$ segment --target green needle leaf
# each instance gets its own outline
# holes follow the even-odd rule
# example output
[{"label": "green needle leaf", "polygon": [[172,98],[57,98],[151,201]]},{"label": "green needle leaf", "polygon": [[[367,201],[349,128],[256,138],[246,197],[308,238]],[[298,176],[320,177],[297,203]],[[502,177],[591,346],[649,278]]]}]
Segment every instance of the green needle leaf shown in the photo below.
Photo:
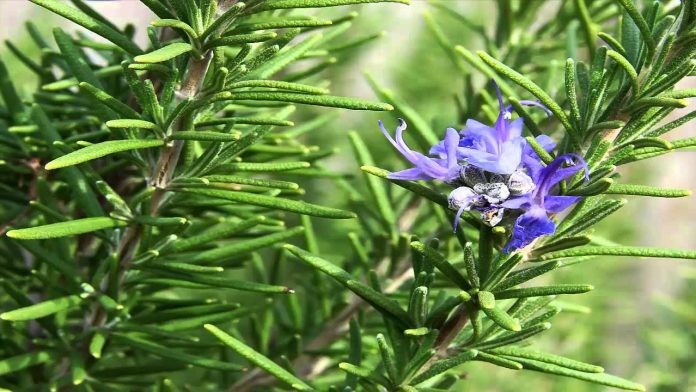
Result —
[{"label": "green needle leaf", "polygon": [[634,3],[630,0],[616,0],[626,11],[638,28],[643,39],[647,45],[648,49],[648,61],[652,59],[652,57],[655,52],[656,48],[656,44],[653,38],[651,30],[646,21],[643,17],[640,12],[636,7]]},{"label": "green needle leaf", "polygon": [[552,324],[548,323],[542,323],[540,324],[534,324],[530,327],[523,329],[518,332],[505,334],[500,337],[483,342],[474,346],[478,349],[488,349],[505,346],[526,340],[533,336],[550,329]]},{"label": "green needle leaf", "polygon": [[270,91],[268,92],[233,92],[227,100],[251,100],[281,102],[287,102],[311,105],[329,107],[341,108],[353,110],[386,111],[394,110],[392,106],[388,104],[375,102],[361,99],[335,96],[325,95],[313,95]]},{"label": "green needle leaf", "polygon": [[496,324],[502,328],[511,331],[521,331],[521,326],[518,320],[512,317],[506,312],[496,307],[496,297],[491,292],[481,291],[477,293],[480,306],[484,313]]},{"label": "green needle leaf", "polygon": [[625,256],[648,257],[669,258],[696,259],[696,251],[662,248],[639,247],[617,246],[587,246],[550,253],[541,256],[535,260],[549,260],[569,257],[592,256],[604,255],[615,256]]},{"label": "green needle leaf", "polygon": [[409,319],[409,315],[402,309],[398,302],[391,299],[371,288],[355,280],[351,274],[330,262],[292,245],[286,244],[284,247],[294,255],[312,267],[332,277],[338,282],[348,288],[367,302],[404,324],[405,326],[410,327],[411,323]]},{"label": "green needle leaf", "polygon": [[216,226],[208,228],[200,234],[187,238],[179,239],[170,245],[170,250],[175,251],[184,251],[202,245],[207,244],[216,240],[226,238],[232,235],[249,229],[265,221],[267,219],[263,216],[258,216],[253,218],[239,222],[223,222]]},{"label": "green needle leaf", "polygon": [[633,94],[636,95],[640,92],[640,89],[638,81],[638,75],[635,69],[627,59],[619,53],[613,50],[608,50],[606,54],[614,60],[618,64],[622,67],[628,76],[631,82],[633,90]]},{"label": "green needle leaf", "polygon": [[627,109],[631,114],[633,114],[643,110],[655,107],[666,108],[686,108],[688,105],[688,101],[685,99],[681,99],[659,96],[651,97],[641,98],[631,104]]},{"label": "green needle leaf", "polygon": [[291,200],[258,194],[211,189],[186,188],[179,192],[199,195],[233,201],[235,202],[294,212],[300,214],[335,219],[350,219],[356,217],[354,213],[347,211],[321,206],[300,201]]},{"label": "green needle leaf", "polygon": [[177,28],[185,32],[190,37],[194,39],[197,38],[197,34],[191,26],[179,20],[173,19],[159,19],[152,22],[151,25],[157,27],[166,27]]},{"label": "green needle leaf", "polygon": [[409,384],[416,385],[432,378],[450,369],[460,365],[465,362],[475,359],[479,353],[477,350],[467,350],[453,357],[435,362],[429,369],[415,377]]},{"label": "green needle leaf", "polygon": [[129,119],[135,118],[137,119],[141,117],[139,113],[126,104],[115,98],[106,92],[86,82],[80,82],[79,86],[81,90],[87,93],[95,98],[104,105],[115,112],[122,117]]},{"label": "green needle leaf", "polygon": [[151,122],[143,120],[133,119],[117,119],[115,120],[110,120],[105,123],[106,126],[110,128],[130,128],[149,129],[153,129],[157,128],[157,125]]},{"label": "green needle leaf", "polygon": [[173,43],[146,54],[135,56],[134,60],[141,63],[158,63],[166,61],[191,51],[193,47],[187,43]]},{"label": "green needle leaf", "polygon": [[33,320],[51,315],[61,311],[76,307],[83,302],[83,298],[77,295],[73,295],[50,300],[49,300],[25,307],[17,309],[0,314],[0,319],[12,321],[22,321]]},{"label": "green needle leaf", "polygon": [[94,332],[95,333],[90,341],[89,350],[90,353],[94,358],[99,359],[101,356],[104,345],[106,341],[106,337],[105,333],[101,331]]},{"label": "green needle leaf", "polygon": [[230,257],[243,255],[272,245],[289,239],[304,232],[304,227],[296,227],[291,229],[261,237],[237,242],[227,245],[222,245],[212,249],[198,253],[192,258],[194,262],[206,263],[223,260]]},{"label": "green needle leaf", "polygon": [[265,179],[261,179],[228,175],[210,175],[203,178],[213,183],[230,183],[256,186],[280,189],[298,190],[301,187],[296,183],[286,181]]},{"label": "green needle leaf", "polygon": [[[188,268],[185,272],[180,268],[175,272],[172,267],[166,271],[162,268],[157,268],[157,265],[148,266],[144,265],[138,268],[157,271],[159,276],[166,278],[170,282],[160,282],[166,284],[171,284],[172,281],[188,283],[188,286],[200,288],[212,288],[217,287],[245,291],[273,294],[291,294],[295,292],[288,287],[254,282],[247,280],[237,280],[224,277],[212,276],[210,272],[196,274],[192,273],[192,268]],[[156,282],[155,277],[154,279],[146,278],[145,282]],[[217,275],[217,271],[212,273]]]},{"label": "green needle leaf", "polygon": [[633,195],[642,196],[659,197],[670,198],[687,197],[692,195],[691,190],[681,189],[677,189],[661,188],[643,185],[623,184],[612,184],[610,188],[603,193],[610,194]]},{"label": "green needle leaf", "polygon": [[277,33],[273,32],[268,32],[264,33],[248,34],[243,34],[228,36],[223,37],[212,40],[205,45],[206,48],[212,48],[222,46],[237,46],[248,43],[264,42],[277,37]]},{"label": "green needle leaf", "polygon": [[56,238],[86,233],[100,230],[110,228],[126,226],[127,222],[107,217],[93,217],[55,223],[46,225],[8,231],[6,235],[11,238],[23,240],[30,240]]},{"label": "green needle leaf", "polygon": [[289,385],[294,389],[302,391],[310,391],[314,389],[297,377],[266,357],[256,351],[242,342],[234,338],[217,327],[211,324],[207,324],[203,327],[226,345],[245,358],[257,366]]},{"label": "green needle leaf", "polygon": [[581,284],[580,285],[574,284],[558,284],[558,285],[535,287],[528,287],[516,289],[503,290],[495,293],[495,297],[499,299],[517,298],[526,297],[537,297],[553,295],[568,294],[579,294],[588,292],[594,289],[593,285]]},{"label": "green needle leaf", "polygon": [[539,361],[556,365],[583,372],[594,373],[601,373],[605,371],[602,367],[582,362],[556,355],[519,347],[510,346],[493,349],[491,352],[498,355],[511,356]]},{"label": "green needle leaf", "polygon": [[193,316],[182,318],[175,320],[169,321],[162,326],[161,329],[168,332],[177,331],[188,330],[200,327],[207,323],[221,323],[252,315],[265,308],[265,306],[258,307],[252,306],[248,306],[243,308],[231,311],[228,310]]},{"label": "green needle leaf", "polygon": [[383,334],[378,334],[376,338],[381,356],[383,364],[386,370],[390,380],[397,382],[399,376],[397,369],[396,360],[394,356],[394,352],[392,350],[389,346],[386,339]]},{"label": "green needle leaf", "polygon": [[225,88],[229,90],[233,90],[239,88],[251,87],[268,88],[272,88],[306,93],[324,95],[330,92],[326,89],[320,88],[304,84],[271,80],[244,80],[227,85]]},{"label": "green needle leaf", "polygon": [[125,344],[132,347],[155,355],[164,358],[175,361],[187,363],[200,367],[225,371],[241,371],[244,367],[235,364],[197,356],[193,355],[158,344],[138,337],[118,333],[112,335],[114,339],[120,343]]},{"label": "green needle leaf", "polygon": [[87,62],[84,54],[74,43],[71,37],[60,29],[56,28],[54,32],[55,39],[60,49],[61,53],[72,73],[78,80],[90,83],[100,88],[101,88],[101,84],[96,75]]},{"label": "green needle leaf", "polygon": [[29,367],[55,360],[57,355],[48,351],[36,351],[0,360],[0,375],[4,375],[28,368]]},{"label": "green needle leaf", "polygon": [[436,250],[421,242],[415,241],[417,242],[411,242],[411,248],[422,255],[439,270],[443,273],[444,277],[456,284],[460,288],[463,290],[470,290],[471,286],[464,276],[460,273],[458,269],[455,267]]},{"label": "green needle leaf", "polygon": [[48,162],[45,166],[46,171],[75,165],[106,156],[110,154],[137,149],[159,147],[165,144],[163,140],[138,140],[132,139],[130,140],[120,140],[108,141],[88,146],[70,153]]},{"label": "green needle leaf", "polygon": [[208,131],[180,131],[172,134],[168,139],[175,140],[193,140],[202,141],[225,142],[229,142],[236,141],[240,139],[240,135],[236,133],[231,133]]},{"label": "green needle leaf", "polygon": [[294,20],[285,20],[279,17],[278,19],[258,22],[242,23],[234,27],[234,32],[241,32],[263,30],[284,28],[303,27],[321,27],[333,25],[333,22],[329,20],[302,19]]},{"label": "green needle leaf", "polygon": [[340,362],[338,366],[340,369],[347,373],[369,381],[376,384],[381,385],[391,385],[390,381],[385,377],[376,371],[371,370],[367,368],[359,366],[344,362]]},{"label": "green needle leaf", "polygon": [[590,237],[586,236],[579,236],[577,237],[568,237],[547,243],[542,246],[537,247],[533,249],[532,253],[535,255],[539,255],[551,252],[580,246],[585,245],[591,242]]},{"label": "green needle leaf", "polygon": [[255,13],[268,10],[279,9],[313,8],[328,7],[333,7],[347,5],[372,3],[387,2],[410,4],[410,0],[274,0],[265,2],[258,7],[251,8]]},{"label": "green needle leaf", "polygon": [[508,359],[504,357],[493,354],[486,352],[480,351],[475,360],[480,361],[486,362],[490,363],[513,370],[519,370],[523,369],[522,364],[514,360]]},{"label": "green needle leaf", "polygon": [[478,291],[477,295],[481,308],[488,309],[493,309],[495,306],[495,298],[493,294],[489,292],[485,291]]},{"label": "green needle leaf", "polygon": [[561,262],[557,261],[553,261],[534,267],[528,268],[513,272],[492,288],[499,290],[503,290],[517,285],[533,279],[561,266]]},{"label": "green needle leaf", "polygon": [[311,167],[310,162],[270,162],[266,163],[246,162],[239,162],[237,163],[232,163],[221,165],[217,171],[222,171],[227,172],[231,171],[252,172],[275,172],[297,170]]},{"label": "green needle leaf", "polygon": [[591,373],[583,372],[552,364],[530,359],[515,357],[509,357],[515,361],[521,363],[524,369],[536,371],[551,374],[570,377],[594,383],[618,388],[627,390],[640,391],[646,391],[644,386],[618,377],[603,373]]},{"label": "green needle leaf", "polygon": [[411,300],[409,304],[409,309],[408,309],[412,319],[417,326],[421,326],[424,325],[426,318],[428,314],[428,297],[429,291],[426,286],[420,286],[415,288],[411,295]]},{"label": "green needle leaf", "polygon": [[323,36],[320,34],[315,34],[296,45],[295,46],[283,49],[282,55],[274,56],[256,68],[251,73],[247,75],[246,79],[267,79],[274,75],[298,59],[308,51],[320,43]]}]

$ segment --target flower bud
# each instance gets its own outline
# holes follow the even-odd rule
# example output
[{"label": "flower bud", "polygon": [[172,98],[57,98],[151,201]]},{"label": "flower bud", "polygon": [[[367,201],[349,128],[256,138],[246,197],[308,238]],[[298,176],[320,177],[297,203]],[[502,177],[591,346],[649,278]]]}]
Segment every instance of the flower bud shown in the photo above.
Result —
[{"label": "flower bud", "polygon": [[510,176],[507,182],[507,186],[509,190],[511,195],[515,196],[524,194],[528,193],[534,189],[535,185],[532,179],[525,173],[521,171],[514,171]]},{"label": "flower bud", "polygon": [[448,204],[450,209],[457,211],[462,208],[465,210],[468,210],[474,206],[478,206],[485,202],[480,195],[479,195],[470,188],[466,187],[459,187],[450,192],[448,199]]},{"label": "flower bud", "polygon": [[489,180],[486,182],[493,183],[507,183],[507,181],[509,176],[505,176],[500,174],[492,173],[489,174]]},{"label": "flower bud", "polygon": [[478,184],[487,182],[484,171],[474,166],[471,165],[461,166],[460,173],[460,177],[463,182],[469,187],[473,187]]},{"label": "flower bud", "polygon": [[482,183],[474,186],[474,191],[484,196],[487,201],[492,204],[498,204],[508,199],[510,192],[507,187],[504,183]]}]

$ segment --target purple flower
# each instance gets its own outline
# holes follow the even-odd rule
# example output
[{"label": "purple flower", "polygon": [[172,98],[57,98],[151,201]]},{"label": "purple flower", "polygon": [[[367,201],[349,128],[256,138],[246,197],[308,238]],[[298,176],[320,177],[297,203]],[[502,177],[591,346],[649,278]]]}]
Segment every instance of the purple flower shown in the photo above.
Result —
[{"label": "purple flower", "polygon": [[[472,119],[467,120],[465,128],[461,133],[462,137],[458,144],[457,157],[466,161],[470,164],[486,171],[499,174],[511,174],[518,168],[521,162],[527,142],[522,136],[523,119],[519,118],[510,122],[512,115],[512,105],[505,106],[498,85],[493,81],[497,94],[500,111],[497,119],[493,127],[481,123]],[[442,158],[446,152],[444,141],[432,147],[430,151],[430,155],[438,155]],[[519,101],[523,105],[540,107],[550,114],[547,108],[535,101]]]},{"label": "purple flower", "polygon": [[513,228],[512,238],[505,248],[505,252],[523,247],[529,244],[535,239],[543,235],[555,233],[555,224],[548,216],[562,211],[579,201],[582,196],[551,195],[553,189],[559,182],[572,176],[581,170],[585,170],[586,180],[588,171],[587,165],[582,157],[576,154],[567,154],[556,158],[544,168],[539,160],[538,165],[528,166],[528,173],[536,185],[532,191],[526,194],[508,199],[500,206],[509,209],[520,209],[525,211],[516,221]]},{"label": "purple flower", "polygon": [[460,168],[457,161],[457,147],[460,138],[456,130],[448,127],[443,143],[443,152],[440,158],[431,158],[412,150],[408,147],[403,139],[403,133],[407,126],[406,122],[402,119],[399,119],[399,125],[396,129],[394,139],[385,128],[381,120],[378,122],[381,130],[389,142],[415,167],[389,174],[387,178],[399,180],[431,180],[436,179],[448,182],[452,181],[458,177]]}]

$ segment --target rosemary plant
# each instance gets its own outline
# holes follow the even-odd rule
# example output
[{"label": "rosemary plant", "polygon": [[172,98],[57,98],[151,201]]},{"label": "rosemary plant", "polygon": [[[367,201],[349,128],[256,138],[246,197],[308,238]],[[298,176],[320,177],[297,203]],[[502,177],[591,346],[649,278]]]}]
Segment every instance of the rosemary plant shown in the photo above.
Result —
[{"label": "rosemary plant", "polygon": [[[487,371],[473,362],[484,362],[516,371],[534,371],[627,390],[645,390],[642,385],[607,373],[599,366],[532,348],[533,338],[549,330],[552,318],[581,308],[557,297],[586,293],[594,287],[585,283],[552,284],[534,279],[600,256],[696,258],[696,251],[619,245],[595,234],[592,227],[627,204],[616,196],[683,197],[691,192],[622,182],[617,167],[696,146],[696,138],[667,141],[662,136],[693,119],[696,112],[665,122],[675,109],[684,107],[696,91],[674,87],[696,69],[696,2],[646,4],[642,9],[628,0],[564,1],[549,18],[544,1],[498,1],[494,32],[436,1],[424,20],[464,91],[454,99],[459,115],[446,131],[434,128],[418,109],[368,75],[375,93],[383,103],[330,95],[322,75],[345,53],[357,50],[381,35],[371,31],[346,38],[357,13],[308,13],[307,9],[379,2],[368,0],[141,0],[157,17],[147,29],[147,47],[134,43],[135,26],[120,28],[81,1],[30,0],[102,37],[97,40],[55,28],[51,40],[29,22],[26,29],[42,55],[37,61],[9,44],[9,49],[41,82],[32,96],[21,96],[10,71],[0,60],[1,231],[0,387],[10,390],[163,391],[231,390],[433,391],[460,390],[463,372]],[[352,110],[394,111],[401,120],[385,116],[379,125],[387,140],[413,166],[393,172],[377,167],[371,135],[380,133],[376,125],[347,135],[364,175],[361,183],[331,170],[323,160],[335,154],[331,146],[307,146],[306,137],[325,129],[331,113],[294,125],[295,103],[307,119],[306,105]],[[479,36],[485,52],[464,48],[446,35],[442,23],[461,23]],[[316,178],[340,195],[317,204],[308,202],[303,186]],[[339,263],[329,260],[338,238],[350,245]],[[342,225],[328,219],[353,219],[354,225]],[[397,5],[370,5],[374,13]]]}]

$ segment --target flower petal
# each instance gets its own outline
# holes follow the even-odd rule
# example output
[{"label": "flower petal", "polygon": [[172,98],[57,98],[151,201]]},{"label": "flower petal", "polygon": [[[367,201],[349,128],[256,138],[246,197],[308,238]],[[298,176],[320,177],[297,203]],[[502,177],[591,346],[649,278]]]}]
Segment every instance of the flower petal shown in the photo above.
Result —
[{"label": "flower petal", "polygon": [[556,225],[547,215],[543,209],[539,208],[533,208],[518,218],[515,223],[513,229],[513,234],[511,239],[505,248],[506,253],[512,250],[522,248],[528,245],[535,239],[543,235],[551,234],[555,232]]},{"label": "flower petal", "polygon": [[[456,158],[446,160],[430,158],[418,152],[413,151],[408,147],[403,138],[403,133],[407,126],[406,122],[402,119],[399,119],[399,125],[396,130],[394,139],[384,127],[380,120],[379,125],[382,132],[389,141],[409,162],[415,166],[417,170],[405,171],[396,173],[392,173],[392,179],[402,179],[406,180],[421,179],[425,180],[438,179],[448,182],[451,178],[450,174],[454,172],[453,168],[447,165],[452,164],[456,167]],[[449,149],[456,150],[457,139],[453,141],[450,135],[449,143],[455,145]],[[455,138],[458,139],[457,131],[453,129],[448,133],[453,133]]]},{"label": "flower petal", "polygon": [[458,132],[453,128],[447,128],[445,137],[444,142],[445,151],[447,162],[447,167],[451,168],[457,165],[457,150],[460,138]]},{"label": "flower petal", "polygon": [[523,120],[522,118],[518,118],[508,124],[508,139],[512,139],[521,137],[523,128]]},{"label": "flower petal", "polygon": [[544,209],[550,213],[558,213],[566,209],[581,200],[583,198],[580,196],[553,196],[549,195],[544,198],[543,205]]},{"label": "flower petal", "polygon": [[459,133],[466,139],[470,138],[475,139],[477,143],[482,145],[487,152],[496,152],[498,143],[496,136],[496,129],[472,119],[468,119],[465,126],[465,129]]},{"label": "flower petal", "polygon": [[511,140],[507,141],[501,145],[501,152],[498,158],[499,166],[499,171],[494,172],[500,174],[510,174],[516,170],[520,164],[522,158],[523,144],[525,144],[525,140],[521,138]]}]

